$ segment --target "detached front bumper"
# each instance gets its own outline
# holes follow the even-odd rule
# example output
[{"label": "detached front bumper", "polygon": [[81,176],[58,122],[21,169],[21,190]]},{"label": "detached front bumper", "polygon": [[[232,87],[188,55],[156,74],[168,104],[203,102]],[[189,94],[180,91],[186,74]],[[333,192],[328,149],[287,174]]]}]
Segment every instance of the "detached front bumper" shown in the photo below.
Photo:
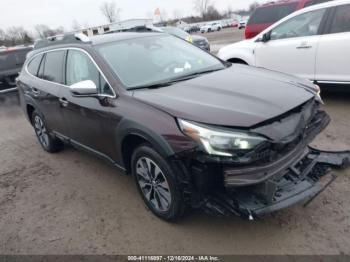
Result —
[{"label": "detached front bumper", "polygon": [[205,197],[202,207],[208,212],[218,215],[237,215],[252,219],[256,216],[276,211],[287,207],[302,201],[306,201],[314,198],[335,180],[334,176],[328,175],[331,167],[340,168],[347,167],[350,162],[350,151],[342,152],[329,152],[321,151],[311,148],[307,148],[301,158],[285,170],[281,170],[262,183],[249,186],[239,187],[228,189],[223,192],[214,192]]}]

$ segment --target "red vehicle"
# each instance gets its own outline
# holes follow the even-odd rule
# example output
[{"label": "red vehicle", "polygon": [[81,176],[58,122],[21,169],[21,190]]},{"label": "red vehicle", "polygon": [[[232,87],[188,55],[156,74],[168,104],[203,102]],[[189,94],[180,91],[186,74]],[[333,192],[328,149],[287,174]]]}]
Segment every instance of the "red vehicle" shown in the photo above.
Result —
[{"label": "red vehicle", "polygon": [[298,10],[314,5],[330,1],[332,0],[282,0],[277,2],[272,2],[264,4],[256,8],[252,15],[251,15],[245,30],[245,38],[248,39],[252,38],[264,30],[271,25],[288,15]]},{"label": "red vehicle", "polygon": [[239,24],[240,23],[236,20],[235,19],[232,23],[232,27],[234,28],[238,28]]}]

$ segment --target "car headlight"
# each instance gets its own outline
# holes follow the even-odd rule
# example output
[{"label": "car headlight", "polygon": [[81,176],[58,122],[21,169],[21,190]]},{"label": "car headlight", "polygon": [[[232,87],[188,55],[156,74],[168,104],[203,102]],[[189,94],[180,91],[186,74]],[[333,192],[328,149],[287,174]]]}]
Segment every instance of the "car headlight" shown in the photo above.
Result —
[{"label": "car headlight", "polygon": [[267,140],[263,137],[257,136],[241,132],[232,132],[214,129],[210,127],[206,127],[198,125],[194,123],[179,119],[178,120],[179,125],[183,133],[190,137],[202,145],[207,153],[212,155],[225,156],[233,156],[233,151],[250,150]]},{"label": "car headlight", "polygon": [[321,89],[319,85],[315,84],[314,84],[316,96],[315,94],[316,98],[316,100],[320,102],[321,104],[325,104],[324,103],[321,96]]}]

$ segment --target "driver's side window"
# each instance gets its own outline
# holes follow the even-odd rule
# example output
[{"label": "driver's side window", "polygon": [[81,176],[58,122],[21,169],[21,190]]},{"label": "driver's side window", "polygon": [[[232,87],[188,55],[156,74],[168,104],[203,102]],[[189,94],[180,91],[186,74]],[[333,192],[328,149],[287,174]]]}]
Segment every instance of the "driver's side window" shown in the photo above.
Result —
[{"label": "driver's side window", "polygon": [[90,80],[94,82],[97,88],[99,94],[113,95],[111,88],[106,81],[90,58],[84,53],[80,51],[76,50],[69,50],[68,52],[66,66],[66,84],[69,86],[77,83],[83,81]]},{"label": "driver's side window", "polygon": [[270,32],[270,39],[273,40],[292,38],[310,36],[318,34],[319,29],[323,16],[325,12],[325,8],[320,10],[313,11],[306,13],[302,14],[292,18],[286,21],[275,28]]}]

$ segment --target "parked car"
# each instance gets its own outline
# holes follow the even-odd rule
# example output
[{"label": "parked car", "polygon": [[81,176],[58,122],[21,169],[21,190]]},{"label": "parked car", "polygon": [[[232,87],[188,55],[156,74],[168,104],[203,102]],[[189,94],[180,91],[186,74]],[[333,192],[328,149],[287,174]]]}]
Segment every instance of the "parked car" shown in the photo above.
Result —
[{"label": "parked car", "polygon": [[233,28],[238,28],[239,27],[239,23],[238,20],[234,20],[231,25]]},{"label": "parked car", "polygon": [[220,23],[216,22],[212,23],[210,23],[201,27],[200,30],[201,33],[207,33],[211,32],[220,31],[222,29],[222,25]]},{"label": "parked car", "polygon": [[247,22],[249,20],[245,19],[243,19],[239,21],[238,29],[240,30],[246,28]]},{"label": "parked car", "polygon": [[61,151],[64,142],[95,154],[109,161],[123,173],[132,175],[144,202],[153,213],[163,219],[172,221],[180,218],[187,206],[206,209],[217,214],[235,214],[252,219],[256,216],[283,208],[300,201],[322,190],[318,181],[322,176],[325,182],[329,179],[323,176],[330,165],[322,166],[328,158],[306,147],[329,123],[329,116],[323,111],[317,86],[306,80],[262,69],[226,63],[212,55],[176,37],[159,33],[118,33],[95,36],[90,39],[83,35],[67,35],[62,40],[39,41],[29,56],[17,81],[22,109],[33,127],[43,149],[51,153]]},{"label": "parked car", "polygon": [[192,35],[191,35],[185,31],[179,28],[170,26],[165,26],[167,27],[159,27],[159,28],[162,32],[166,32],[167,33],[175,36],[185,40],[191,43],[193,42],[193,40]]},{"label": "parked car", "polygon": [[4,48],[6,47],[0,48],[0,82],[4,82],[9,86],[14,86],[15,84],[15,79],[18,75],[19,71],[20,72],[26,57],[27,53],[31,51],[33,47],[29,46],[19,46],[21,47]]},{"label": "parked car", "polygon": [[264,31],[254,38],[224,47],[219,51],[218,56],[222,59],[235,63],[242,63],[254,66],[266,68],[296,75],[319,83],[319,84],[337,86],[348,88],[350,87],[350,69],[349,65],[350,55],[349,42],[350,44],[350,0],[341,1],[334,1],[310,7],[296,12],[283,19]]},{"label": "parked car", "polygon": [[245,38],[248,39],[252,38],[276,22],[290,14],[294,12],[303,8],[322,3],[327,2],[332,0],[281,0],[281,1],[264,4],[256,8],[252,15],[251,15],[246,27],[245,34]]},{"label": "parked car", "polygon": [[185,31],[190,34],[195,33],[200,31],[200,27],[196,25],[192,26],[189,26],[185,28]]},{"label": "parked car", "polygon": [[210,45],[208,39],[202,36],[196,35],[191,35],[181,29],[180,28],[167,26],[168,27],[162,27],[160,28],[162,31],[178,37],[183,39],[207,51],[210,51]]}]

